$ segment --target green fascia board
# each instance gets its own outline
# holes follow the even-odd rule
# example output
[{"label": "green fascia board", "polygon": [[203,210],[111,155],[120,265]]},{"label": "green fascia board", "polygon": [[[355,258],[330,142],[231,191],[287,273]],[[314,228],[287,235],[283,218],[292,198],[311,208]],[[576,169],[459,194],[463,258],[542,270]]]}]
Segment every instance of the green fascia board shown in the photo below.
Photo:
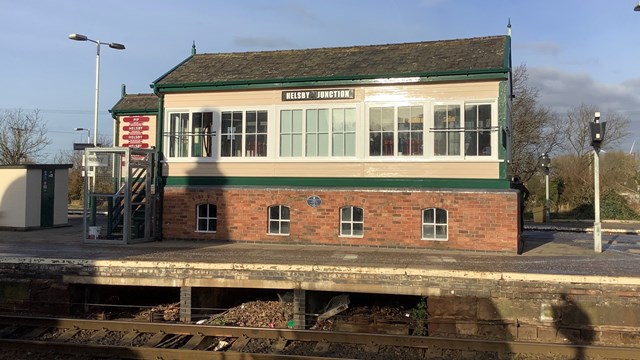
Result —
[{"label": "green fascia board", "polygon": [[509,189],[510,185],[509,181],[505,179],[471,179],[395,178],[313,178],[291,177],[230,177],[182,176],[163,176],[165,186],[260,186],[307,187],[346,188],[409,188],[432,189]]},{"label": "green fascia board", "polygon": [[[507,79],[510,68],[494,69],[427,73],[407,74],[394,74],[371,76],[335,77],[315,78],[300,78],[239,81],[200,83],[160,84],[153,83],[154,91],[158,93],[197,91],[226,90],[260,89],[273,88],[283,88],[313,86],[342,86],[365,85],[381,85],[397,83],[414,83],[476,80]],[[408,78],[418,78],[413,81],[402,81]]]},{"label": "green fascia board", "polygon": [[109,110],[109,111],[114,117],[127,115],[157,115],[158,113],[158,109],[156,108],[154,109],[138,109],[116,110]]}]

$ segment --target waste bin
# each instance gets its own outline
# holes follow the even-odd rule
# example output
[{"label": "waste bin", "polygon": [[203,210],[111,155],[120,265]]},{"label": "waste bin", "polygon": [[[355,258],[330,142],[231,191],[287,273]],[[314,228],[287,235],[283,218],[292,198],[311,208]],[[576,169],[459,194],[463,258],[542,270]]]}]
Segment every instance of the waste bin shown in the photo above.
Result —
[{"label": "waste bin", "polygon": [[533,209],[533,219],[534,223],[543,223],[544,221],[544,207],[536,207],[534,208]]}]

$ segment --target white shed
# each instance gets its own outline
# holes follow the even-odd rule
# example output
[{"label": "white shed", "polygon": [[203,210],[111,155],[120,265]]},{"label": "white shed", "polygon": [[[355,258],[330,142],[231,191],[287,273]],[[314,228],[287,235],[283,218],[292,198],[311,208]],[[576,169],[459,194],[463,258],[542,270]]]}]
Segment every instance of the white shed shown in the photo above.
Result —
[{"label": "white shed", "polygon": [[68,185],[69,169],[73,166],[69,164],[25,164],[23,165],[0,166],[0,229],[26,230],[51,227],[68,226]]}]

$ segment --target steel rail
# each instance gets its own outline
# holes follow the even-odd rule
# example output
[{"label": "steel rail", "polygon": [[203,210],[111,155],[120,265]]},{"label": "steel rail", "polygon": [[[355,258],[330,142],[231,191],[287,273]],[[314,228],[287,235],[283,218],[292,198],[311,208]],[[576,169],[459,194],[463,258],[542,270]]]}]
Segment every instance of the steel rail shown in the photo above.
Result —
[{"label": "steel rail", "polygon": [[170,323],[154,323],[127,321],[104,321],[61,318],[9,316],[0,315],[0,324],[23,326],[44,327],[71,329],[75,328],[92,330],[131,331],[153,333],[180,334],[219,337],[261,339],[349,344],[375,346],[389,346],[428,349],[445,349],[466,351],[523,353],[547,355],[551,354],[568,356],[611,357],[640,360],[640,347],[587,345],[477,339],[415,336],[323,331],[216,326]]}]

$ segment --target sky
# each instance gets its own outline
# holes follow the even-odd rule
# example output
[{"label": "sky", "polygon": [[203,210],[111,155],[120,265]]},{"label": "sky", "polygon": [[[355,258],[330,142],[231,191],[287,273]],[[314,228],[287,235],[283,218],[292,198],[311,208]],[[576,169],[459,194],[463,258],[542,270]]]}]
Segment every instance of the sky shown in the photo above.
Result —
[{"label": "sky", "polygon": [[125,84],[127,94],[151,93],[150,84],[189,56],[194,42],[199,53],[259,51],[431,41],[507,34],[509,20],[512,26],[512,57],[514,66],[525,65],[529,74],[529,85],[539,90],[539,103],[562,115],[581,104],[593,105],[600,109],[604,122],[609,111],[627,116],[631,123],[631,134],[619,148],[628,151],[636,139],[640,148],[640,13],[633,10],[636,0],[340,0],[303,1],[299,0],[113,0],[96,2],[83,0],[0,0],[0,110],[39,111],[47,126],[52,143],[45,151],[50,161],[61,150],[71,150],[74,142],[85,142],[87,133],[73,131],[77,127],[93,129],[95,92],[96,44],[67,39],[70,33],[79,33],[104,43],[114,42],[124,44],[126,50],[116,50],[101,45],[99,97],[99,134],[112,136],[114,123],[108,110],[121,98],[121,85]]}]

